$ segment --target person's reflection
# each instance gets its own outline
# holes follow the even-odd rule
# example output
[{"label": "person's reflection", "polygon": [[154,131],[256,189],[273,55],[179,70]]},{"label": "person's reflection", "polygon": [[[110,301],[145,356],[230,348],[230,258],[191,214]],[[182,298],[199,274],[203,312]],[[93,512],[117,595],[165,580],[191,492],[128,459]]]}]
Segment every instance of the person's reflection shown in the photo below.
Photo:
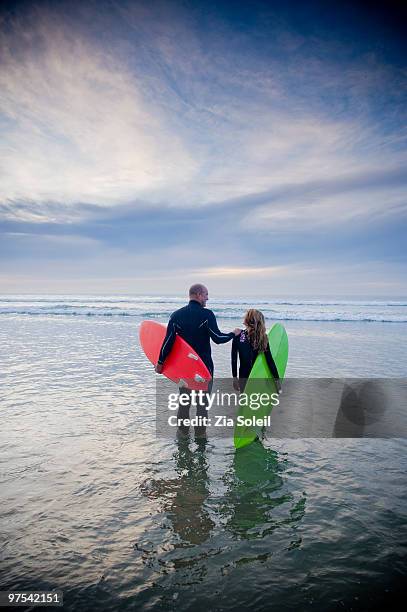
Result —
[{"label": "person's reflection", "polygon": [[189,438],[181,437],[177,441],[177,449],[174,455],[178,477],[173,479],[160,479],[150,481],[144,492],[149,498],[161,500],[163,504],[163,509],[172,523],[174,532],[178,534],[182,542],[194,544],[200,544],[207,540],[214,525],[205,506],[205,502],[209,495],[209,487],[208,466],[206,452],[206,446],[207,442],[205,438],[195,439],[195,448],[191,450]]},{"label": "person's reflection", "polygon": [[[227,527],[234,535],[248,539],[263,537],[280,526],[290,524],[294,527],[301,519],[305,512],[305,493],[296,502],[292,493],[283,491],[284,480],[281,475],[283,469],[279,461],[277,451],[265,448],[258,439],[246,447],[238,450],[235,454],[233,465],[224,478],[227,488],[224,505],[222,507],[222,514],[227,517]],[[287,512],[282,514],[280,508],[277,517],[276,508],[287,503]],[[296,538],[290,545],[300,545]]]}]

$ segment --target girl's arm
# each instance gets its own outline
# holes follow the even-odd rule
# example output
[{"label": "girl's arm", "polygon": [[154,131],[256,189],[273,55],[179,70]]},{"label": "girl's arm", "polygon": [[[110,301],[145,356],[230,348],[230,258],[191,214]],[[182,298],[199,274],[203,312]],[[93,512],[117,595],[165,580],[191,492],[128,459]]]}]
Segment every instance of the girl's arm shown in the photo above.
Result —
[{"label": "girl's arm", "polygon": [[278,383],[279,379],[279,374],[274,360],[271,354],[269,345],[268,343],[265,353],[266,360],[271,374],[276,382]]},{"label": "girl's arm", "polygon": [[233,378],[237,378],[237,368],[238,346],[239,336],[235,336],[232,343],[231,356],[231,360],[232,374]]}]

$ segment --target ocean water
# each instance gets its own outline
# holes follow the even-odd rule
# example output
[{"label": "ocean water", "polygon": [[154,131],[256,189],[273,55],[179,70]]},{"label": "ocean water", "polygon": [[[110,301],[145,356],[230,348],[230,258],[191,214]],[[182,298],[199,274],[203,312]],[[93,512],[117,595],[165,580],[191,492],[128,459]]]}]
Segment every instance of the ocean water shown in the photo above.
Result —
[{"label": "ocean water", "polygon": [[[247,309],[255,306],[263,312],[266,319],[277,319],[281,321],[289,321],[298,320],[303,321],[380,322],[407,323],[407,299],[393,300],[345,300],[263,299],[245,299],[215,298],[207,305],[214,310],[219,318],[230,319],[241,319],[242,315]],[[47,295],[36,296],[32,295],[18,296],[0,296],[0,314],[16,314],[37,316],[42,315],[65,316],[130,317],[148,319],[169,317],[171,313],[185,303],[185,298],[170,296],[73,296],[61,295],[57,296]]]},{"label": "ocean water", "polygon": [[[185,300],[163,296],[1,296],[0,301],[0,380],[1,384],[0,473],[0,590],[60,589],[64,592],[65,610],[232,610],[243,607],[252,610],[372,610],[390,606],[405,580],[407,535],[406,520],[406,440],[379,440],[277,440],[270,437],[236,453],[231,439],[214,438],[203,441],[156,438],[155,429],[155,374],[138,345],[138,327],[145,317],[164,322]],[[229,331],[239,324],[247,307],[259,307],[269,322],[283,321],[291,343],[287,376],[406,377],[407,354],[407,301],[361,300],[218,300],[207,303],[216,312],[221,330]],[[216,374],[230,376],[229,344],[213,348]]]}]

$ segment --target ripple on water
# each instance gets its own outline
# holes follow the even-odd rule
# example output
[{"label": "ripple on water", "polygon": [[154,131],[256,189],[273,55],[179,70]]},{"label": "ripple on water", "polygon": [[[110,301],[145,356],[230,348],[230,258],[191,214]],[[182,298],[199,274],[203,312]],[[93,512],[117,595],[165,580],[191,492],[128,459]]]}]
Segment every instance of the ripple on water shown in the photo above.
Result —
[{"label": "ripple on water", "polygon": [[[406,510],[406,443],[401,440],[270,440],[235,453],[230,440],[217,438],[201,443],[155,437],[155,375],[138,348],[136,328],[129,322],[66,321],[40,317],[22,325],[17,318],[2,320],[0,332],[3,385],[0,473],[2,488],[0,585],[22,588],[63,588],[68,610],[124,610],[137,608],[234,610],[238,608],[292,610],[359,609],[369,600],[397,587],[397,577],[405,574]],[[341,332],[354,339],[357,355],[378,346],[374,332],[361,336],[359,326],[327,327],[325,337],[315,325],[290,324],[293,334],[292,373],[298,373],[306,361],[314,372],[321,360],[321,376],[342,344]],[[229,347],[216,347],[215,356],[218,374],[229,373]],[[312,352],[318,344],[320,357],[313,363]],[[372,365],[382,371],[384,364],[377,361]],[[347,367],[355,366],[349,353]]]}]

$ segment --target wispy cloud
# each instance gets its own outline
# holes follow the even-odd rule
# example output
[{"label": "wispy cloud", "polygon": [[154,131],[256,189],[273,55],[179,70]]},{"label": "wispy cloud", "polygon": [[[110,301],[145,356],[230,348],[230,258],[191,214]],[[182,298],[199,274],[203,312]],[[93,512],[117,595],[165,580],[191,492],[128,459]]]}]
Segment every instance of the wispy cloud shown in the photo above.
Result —
[{"label": "wispy cloud", "polygon": [[247,266],[245,267],[217,267],[200,270],[194,270],[193,274],[198,276],[213,277],[224,277],[228,278],[238,276],[236,277],[255,276],[274,276],[284,273],[284,267],[253,267]]},{"label": "wispy cloud", "polygon": [[244,225],[254,231],[292,231],[296,232],[311,229],[314,233],[332,227],[337,228],[348,223],[374,226],[380,223],[407,219],[407,200],[406,196],[407,176],[403,167],[389,172],[378,171],[375,173],[347,175],[323,181],[314,181],[295,186],[288,186],[275,192],[269,192],[269,202],[258,206],[241,221]]},{"label": "wispy cloud", "polygon": [[73,27],[67,29],[57,15],[35,11],[31,24],[16,21],[11,30],[1,34],[0,106],[3,117],[3,138],[0,153],[0,162],[4,178],[0,191],[0,199],[28,198],[39,203],[49,200],[65,203],[83,201],[98,203],[117,203],[148,190],[161,189],[191,176],[195,172],[196,163],[175,132],[169,129],[163,116],[145,101],[138,79],[119,59],[91,41]]},{"label": "wispy cloud", "polygon": [[[0,104],[4,119],[0,162],[4,178],[0,192],[1,200],[30,198],[40,204],[48,200],[65,203],[88,202],[111,205],[140,198],[172,205],[193,206],[244,195],[289,183],[299,183],[355,171],[372,171],[401,165],[406,158],[395,141],[406,137],[394,125],[378,131],[374,112],[376,89],[399,92],[401,76],[374,57],[337,60],[325,39],[308,42],[294,33],[275,30],[274,47],[261,44],[257,53],[255,42],[248,34],[237,35],[229,24],[202,32],[198,15],[176,5],[158,4],[119,5],[114,13],[101,10],[95,25],[106,34],[101,41],[87,25],[92,15],[92,4],[81,23],[61,9],[34,10],[16,20],[1,36]],[[287,61],[283,53],[288,43],[292,50]],[[237,62],[238,44],[243,45]]]}]

